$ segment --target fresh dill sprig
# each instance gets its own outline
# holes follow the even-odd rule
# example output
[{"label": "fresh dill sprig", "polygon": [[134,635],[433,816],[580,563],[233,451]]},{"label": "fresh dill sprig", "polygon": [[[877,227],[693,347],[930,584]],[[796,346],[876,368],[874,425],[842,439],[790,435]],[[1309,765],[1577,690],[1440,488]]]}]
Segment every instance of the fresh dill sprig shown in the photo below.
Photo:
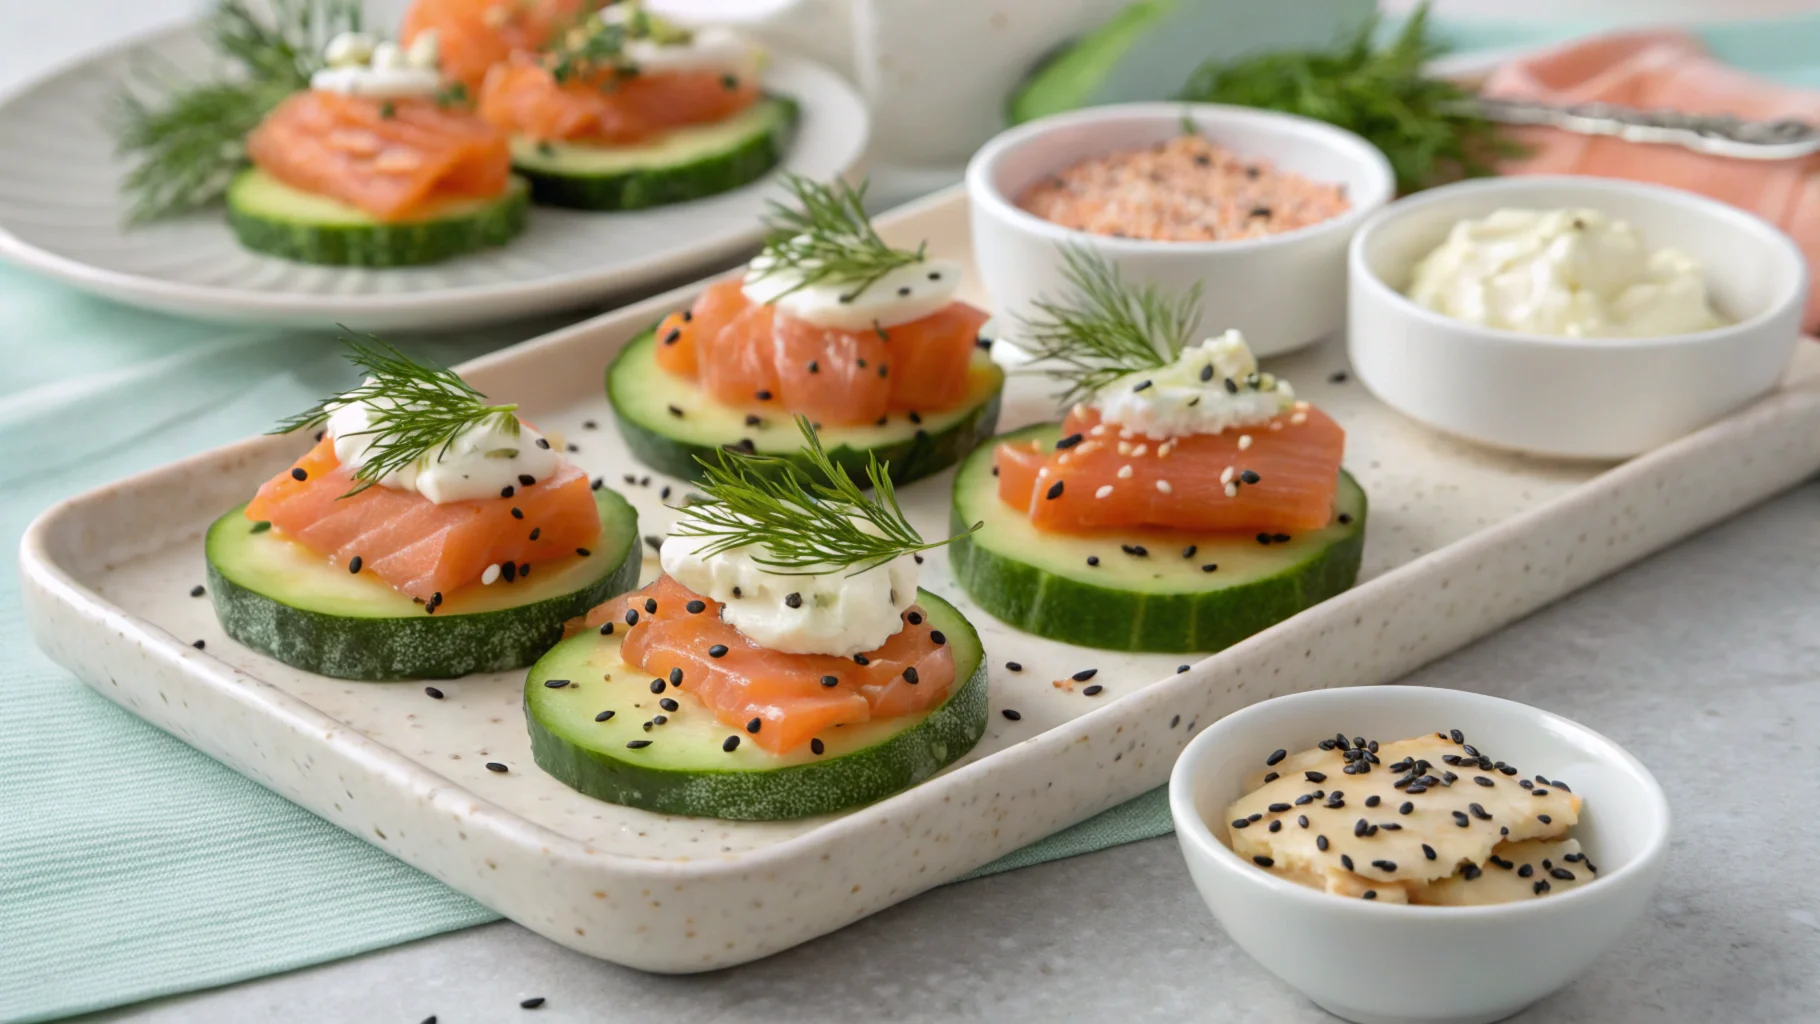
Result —
[{"label": "fresh dill sprig", "polygon": [[792,286],[777,297],[817,283],[831,283],[847,287],[841,299],[851,300],[892,270],[925,261],[926,244],[911,250],[893,248],[876,233],[865,210],[866,182],[854,187],[840,180],[824,185],[795,174],[786,174],[784,182],[796,199],[796,207],[772,200],[770,213],[764,218],[767,233],[763,252],[752,264],[753,278],[760,280],[773,275],[788,275]]},{"label": "fresh dill sprig", "polygon": [[1351,38],[1328,50],[1265,53],[1224,63],[1210,62],[1197,69],[1179,97],[1186,100],[1235,104],[1301,114],[1349,129],[1377,146],[1389,159],[1401,190],[1412,191],[1454,176],[1472,177],[1495,173],[1497,159],[1524,151],[1498,125],[1471,112],[1472,91],[1460,84],[1425,73],[1426,64],[1447,49],[1428,33],[1428,4],[1425,0],[1409,17],[1395,39],[1381,49],[1372,44],[1379,22],[1375,16]]},{"label": "fresh dill sprig", "polygon": [[385,476],[434,453],[438,460],[461,433],[495,418],[507,435],[517,436],[520,428],[515,404],[487,404],[485,397],[452,371],[433,364],[415,361],[390,345],[370,335],[367,342],[344,338],[347,359],[367,375],[361,385],[321,401],[310,409],[285,420],[268,433],[279,434],[322,427],[337,407],[360,402],[370,403],[370,429],[346,436],[370,436],[364,464],[354,472],[356,486],[343,497],[364,491]]},{"label": "fresh dill sprig", "polygon": [[202,22],[202,34],[225,63],[218,78],[194,80],[168,61],[144,61],[134,68],[133,78],[115,101],[110,123],[119,153],[135,161],[122,186],[128,200],[128,222],[137,224],[204,206],[220,197],[235,172],[246,162],[245,138],[275,106],[288,96],[308,87],[311,74],[321,66],[321,48],[337,33],[360,29],[361,0],[270,0],[265,5],[246,0],[218,0]]},{"label": "fresh dill sprig", "polygon": [[698,459],[707,474],[700,488],[708,500],[689,504],[671,532],[675,535],[716,538],[700,550],[705,556],[751,545],[755,562],[786,575],[818,574],[830,567],[851,567],[853,576],[905,555],[942,546],[980,528],[981,524],[941,541],[926,542],[908,521],[898,503],[887,469],[869,454],[866,475],[872,491],[870,498],[827,454],[808,418],[798,415],[795,420],[805,439],[803,453],[813,472],[805,471],[789,458],[722,449],[717,460]]},{"label": "fresh dill sprig", "polygon": [[1138,288],[1127,284],[1116,267],[1086,247],[1073,245],[1063,247],[1064,275],[1073,292],[1062,299],[1043,298],[1032,302],[1040,315],[1020,318],[1021,331],[1012,341],[1045,365],[1044,372],[1069,385],[1058,397],[1066,405],[1086,398],[1123,375],[1166,366],[1189,341],[1189,335],[1200,318],[1201,287],[1198,281],[1185,295],[1170,297],[1151,285]]},{"label": "fresh dill sprig", "polygon": [[626,11],[623,16],[612,18],[596,15],[587,4],[580,20],[565,31],[557,33],[547,48],[546,64],[557,83],[564,83],[577,79],[589,80],[605,76],[598,86],[604,91],[612,91],[622,79],[638,76],[640,68],[625,52],[626,43],[636,40],[647,40],[660,45],[687,44],[693,37],[689,30],[650,13],[634,0],[606,4],[606,10]]}]

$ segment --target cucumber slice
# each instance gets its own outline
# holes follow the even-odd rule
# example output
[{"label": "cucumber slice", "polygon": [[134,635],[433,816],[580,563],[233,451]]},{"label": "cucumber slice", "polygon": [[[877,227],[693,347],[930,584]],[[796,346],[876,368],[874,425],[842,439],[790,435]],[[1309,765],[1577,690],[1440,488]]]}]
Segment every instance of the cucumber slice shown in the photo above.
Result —
[{"label": "cucumber slice", "polygon": [[256,168],[239,173],[227,190],[227,219],[243,247],[290,260],[314,264],[392,267],[433,263],[507,242],[524,230],[529,187],[514,175],[504,195],[490,199],[454,199],[438,204],[428,217],[406,221],[380,221],[368,213],[342,201],[296,189]]},{"label": "cucumber slice", "polygon": [[[757,403],[749,407],[725,406],[703,393],[696,383],[657,366],[655,334],[648,332],[630,342],[607,369],[606,387],[623,438],[634,455],[655,470],[683,479],[700,478],[699,458],[713,459],[719,447],[749,441],[758,453],[799,457],[802,439],[789,413]],[[935,474],[958,461],[995,430],[1005,375],[983,350],[976,350],[969,371],[967,398],[955,408],[943,412],[920,414],[920,425],[903,414],[893,414],[884,426],[824,426],[819,433],[832,461],[864,486],[868,451],[888,465],[892,481],[900,484]],[[759,415],[760,423],[748,426],[747,415]]]},{"label": "cucumber slice", "polygon": [[[992,451],[997,440],[1055,442],[1059,424],[1028,426],[980,447],[963,463],[954,483],[953,518],[957,530],[983,520],[985,527],[949,546],[949,562],[959,583],[983,610],[1026,632],[1079,645],[1123,651],[1188,652],[1221,650],[1352,586],[1362,557],[1367,508],[1366,495],[1349,474],[1341,471],[1334,520],[1323,529],[1296,534],[1288,542],[1259,544],[1256,535],[1159,529],[1130,529],[1085,537],[1039,531],[998,497]],[[1125,552],[1126,544],[1146,550],[1143,557]]]},{"label": "cucumber slice", "polygon": [[237,641],[299,669],[345,679],[451,678],[474,672],[508,670],[530,664],[560,640],[564,624],[607,598],[634,588],[642,561],[635,510],[620,496],[605,487],[595,493],[603,532],[586,557],[578,555],[535,565],[531,579],[467,587],[449,596],[434,614],[369,573],[353,574],[271,529],[257,529],[238,507],[215,521],[205,538],[209,591],[223,629]]},{"label": "cucumber slice", "polygon": [[512,141],[514,167],[530,181],[533,200],[542,204],[591,210],[630,210],[688,201],[734,189],[756,180],[781,163],[797,119],[797,104],[788,99],[769,96],[724,122],[683,127],[647,143],[627,146],[604,146],[540,141],[521,137]]},{"label": "cucumber slice", "polygon": [[[663,813],[750,820],[776,820],[826,813],[873,801],[923,780],[967,753],[984,733],[987,715],[987,683],[981,642],[975,630],[950,604],[922,590],[917,599],[929,620],[945,632],[955,658],[957,678],[945,702],[920,714],[831,729],[821,738],[825,749],[819,756],[808,748],[778,756],[746,742],[729,752],[722,747],[727,737],[744,733],[721,722],[684,689],[672,693],[682,706],[647,732],[643,725],[661,710],[649,687],[650,676],[620,659],[620,637],[589,632],[560,643],[532,667],[525,686],[525,712],[536,764],[563,783],[598,799]],[[558,689],[543,685],[549,678],[571,681]],[[650,745],[632,750],[627,742],[649,739]],[[604,722],[597,717],[610,709],[615,714]]]}]

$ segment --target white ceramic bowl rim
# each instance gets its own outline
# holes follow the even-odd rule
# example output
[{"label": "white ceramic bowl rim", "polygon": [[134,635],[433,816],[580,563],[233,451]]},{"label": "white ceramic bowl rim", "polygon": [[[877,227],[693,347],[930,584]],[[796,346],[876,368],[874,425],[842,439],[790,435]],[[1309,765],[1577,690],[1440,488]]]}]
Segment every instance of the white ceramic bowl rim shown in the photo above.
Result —
[{"label": "white ceramic bowl rim", "polygon": [[[1522,713],[1540,715],[1602,748],[1608,757],[1625,765],[1642,781],[1653,827],[1635,856],[1610,872],[1600,872],[1593,882],[1542,899],[1476,906],[1413,905],[1351,899],[1326,893],[1275,876],[1254,865],[1216,838],[1196,807],[1189,771],[1199,759],[1198,748],[1214,745],[1225,728],[1205,730],[1185,747],[1172,771],[1168,796],[1177,831],[1205,855],[1222,862],[1241,876],[1285,899],[1314,902],[1317,907],[1333,907],[1337,901],[1360,911],[1419,919],[1442,914],[1454,919],[1546,914],[1585,897],[1586,892],[1620,880],[1663,852],[1668,841],[1671,817],[1666,798],[1656,779],[1641,762],[1609,738],[1574,721],[1522,703],[1482,694],[1443,690],[1475,701],[1519,707]],[[1288,702],[1318,701],[1329,691],[1317,690],[1280,697],[1241,710],[1218,721],[1221,726],[1240,727],[1246,718],[1261,716],[1263,707]],[[1376,686],[1372,692],[1399,691],[1434,693],[1435,688],[1415,686]]]},{"label": "white ceramic bowl rim", "polygon": [[[1496,340],[1581,349],[1650,348],[1709,342],[1749,331],[1772,319],[1797,299],[1808,276],[1805,256],[1791,238],[1770,223],[1746,211],[1693,192],[1672,187],[1620,179],[1567,175],[1523,175],[1466,180],[1428,189],[1397,200],[1371,214],[1352,239],[1348,258],[1355,284],[1378,291],[1422,320],[1464,333]],[[1453,318],[1417,304],[1381,278],[1363,258],[1372,237],[1386,225],[1426,207],[1463,194],[1509,192],[1526,199],[1569,190],[1641,195],[1664,204],[1684,206],[1699,215],[1722,221],[1758,236],[1770,249],[1778,249],[1797,269],[1793,285],[1750,318],[1702,331],[1659,336],[1574,338],[1488,327]],[[1707,253],[1690,253],[1704,266],[1711,262]]]},{"label": "white ceramic bowl rim", "polygon": [[[988,141],[970,161],[966,174],[968,191],[980,202],[1021,228],[1062,242],[1091,240],[1093,245],[1117,252],[1174,252],[1186,255],[1256,251],[1290,243],[1319,233],[1352,230],[1394,196],[1395,176],[1385,155],[1369,142],[1352,132],[1315,119],[1262,109],[1220,104],[1158,101],[1096,106],[1042,118],[1008,130]],[[1350,208],[1343,214],[1299,228],[1254,239],[1202,241],[1169,241],[1108,236],[1068,228],[1025,211],[1001,192],[995,180],[998,165],[1013,153],[1055,131],[1107,121],[1148,121],[1163,119],[1179,122],[1185,117],[1193,118],[1198,126],[1219,123],[1241,123],[1314,139],[1361,167],[1369,169],[1375,188],[1349,195]]]}]

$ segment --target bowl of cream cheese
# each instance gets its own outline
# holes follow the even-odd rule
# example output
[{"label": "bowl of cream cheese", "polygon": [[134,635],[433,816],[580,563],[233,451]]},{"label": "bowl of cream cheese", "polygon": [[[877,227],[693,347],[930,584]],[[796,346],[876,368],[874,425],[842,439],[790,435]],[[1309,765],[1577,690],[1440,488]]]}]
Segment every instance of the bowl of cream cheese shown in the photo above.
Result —
[{"label": "bowl of cream cheese", "polygon": [[1356,375],[1384,402],[1430,427],[1489,446],[1554,457],[1618,460],[1648,451],[1718,420],[1772,390],[1798,344],[1808,276],[1799,248],[1772,225],[1742,210],[1681,190],[1612,179],[1538,176],[1476,180],[1437,188],[1394,202],[1363,223],[1349,247],[1349,351]]}]

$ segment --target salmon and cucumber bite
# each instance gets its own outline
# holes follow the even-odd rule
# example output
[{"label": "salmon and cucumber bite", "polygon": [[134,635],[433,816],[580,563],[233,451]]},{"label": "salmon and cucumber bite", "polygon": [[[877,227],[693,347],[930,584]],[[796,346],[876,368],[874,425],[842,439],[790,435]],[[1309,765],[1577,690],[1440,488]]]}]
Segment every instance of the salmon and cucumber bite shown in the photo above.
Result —
[{"label": "salmon and cucumber bite", "polygon": [[1004,377],[978,339],[987,313],[955,298],[963,277],[960,265],[916,249],[893,248],[875,232],[863,208],[864,186],[823,185],[790,175],[786,180],[799,206],[777,205],[767,219],[768,241],[743,276],[711,283],[689,308],[670,315],[624,348],[607,371],[607,392],[628,448],[651,467],[680,478],[696,478],[723,446],[793,460],[803,454],[792,416],[808,417],[833,462],[862,484],[870,461],[886,462],[895,483],[919,479],[951,466],[995,429]]},{"label": "salmon and cucumber bite", "polygon": [[450,81],[457,83],[471,95],[477,92],[491,68],[517,53],[539,51],[602,5],[599,0],[415,0],[409,5],[400,27],[399,38],[408,47],[425,34],[434,34],[440,50],[442,74]]},{"label": "salmon and cucumber bite", "polygon": [[477,92],[479,114],[511,137],[514,164],[530,181],[536,202],[590,210],[636,209],[691,200],[741,187],[763,176],[781,162],[797,121],[797,106],[791,99],[764,94],[760,80],[765,54],[757,45],[725,27],[686,28],[653,15],[634,0],[622,0],[587,16],[555,36],[541,52],[515,51],[487,72]]},{"label": "salmon and cucumber bite", "polygon": [[283,422],[275,432],[318,431],[315,445],[211,526],[205,539],[210,593],[227,635],[296,668],[346,679],[442,678],[528,666],[562,637],[565,623],[636,583],[640,562],[636,512],[620,495],[593,482],[508,404],[493,404],[451,371],[415,361],[377,341],[350,344],[349,359],[366,375],[363,383]]},{"label": "salmon and cucumber bite", "polygon": [[244,146],[253,166],[237,175],[227,189],[228,220],[243,246],[264,253],[307,263],[385,267],[436,262],[509,241],[523,229],[529,196],[525,182],[512,174],[509,148],[504,134],[480,118],[445,87],[438,69],[438,36],[425,32],[407,48],[349,31],[330,40],[308,86],[282,100],[248,135]]},{"label": "salmon and cucumber bite", "polygon": [[985,525],[954,543],[949,557],[958,581],[982,608],[1019,629],[1067,642],[1114,650],[1180,652],[1220,650],[1352,586],[1360,566],[1366,517],[1366,495],[1341,467],[1345,433],[1326,413],[1296,398],[1290,384],[1262,370],[1238,331],[1193,343],[1189,328],[1199,320],[1198,293],[1177,298],[1126,286],[1115,268],[1083,248],[1065,251],[1070,296],[1037,304],[1039,314],[1018,324],[1012,339],[1065,386],[1063,422],[1038,424],[1003,435],[969,455],[955,479],[954,520]]},{"label": "salmon and cucumber bite", "polygon": [[525,686],[524,705],[535,760],[547,773],[587,795],[656,812],[751,820],[782,819],[825,813],[876,800],[927,778],[973,749],[987,725],[986,675],[980,636],[952,605],[917,586],[922,552],[954,540],[926,541],[902,514],[887,469],[872,461],[866,471],[869,494],[832,460],[806,419],[794,423],[807,444],[801,461],[725,450],[710,465],[700,500],[689,504],[661,547],[662,576],[640,591],[604,603],[532,668]]}]

